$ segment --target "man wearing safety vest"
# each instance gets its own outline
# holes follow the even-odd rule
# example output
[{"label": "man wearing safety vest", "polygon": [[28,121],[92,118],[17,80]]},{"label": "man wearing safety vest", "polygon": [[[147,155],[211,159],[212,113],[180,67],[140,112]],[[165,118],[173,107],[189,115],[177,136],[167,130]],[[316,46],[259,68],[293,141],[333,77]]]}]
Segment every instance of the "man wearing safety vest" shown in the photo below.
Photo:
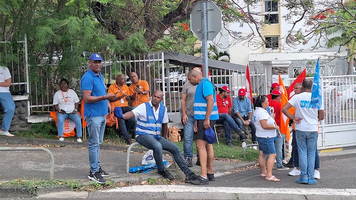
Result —
[{"label": "man wearing safety vest", "polygon": [[191,70],[188,75],[189,82],[193,85],[197,85],[195,95],[193,109],[194,107],[194,117],[197,122],[197,128],[196,145],[198,150],[200,162],[201,170],[201,175],[196,180],[192,181],[193,184],[198,185],[205,185],[209,184],[209,180],[212,181],[214,180],[213,165],[214,152],[212,144],[207,143],[205,136],[205,130],[207,130],[214,126],[214,125],[219,118],[218,110],[216,100],[216,96],[213,84],[207,79],[202,77],[200,73],[196,71]]},{"label": "man wearing safety vest", "polygon": [[149,149],[153,149],[153,154],[156,164],[158,168],[158,173],[164,177],[170,180],[174,179],[173,175],[166,170],[163,163],[162,154],[163,149],[168,151],[172,153],[176,162],[180,168],[186,175],[186,183],[189,183],[198,177],[188,168],[186,163],[181,154],[180,149],[177,145],[170,141],[166,139],[168,132],[167,124],[169,120],[168,121],[167,108],[159,103],[163,100],[163,92],[158,90],[153,93],[152,100],[148,102],[141,104],[133,110],[122,115],[121,107],[117,107],[115,110],[115,116],[126,120],[135,117],[137,121],[135,140],[141,145]]}]

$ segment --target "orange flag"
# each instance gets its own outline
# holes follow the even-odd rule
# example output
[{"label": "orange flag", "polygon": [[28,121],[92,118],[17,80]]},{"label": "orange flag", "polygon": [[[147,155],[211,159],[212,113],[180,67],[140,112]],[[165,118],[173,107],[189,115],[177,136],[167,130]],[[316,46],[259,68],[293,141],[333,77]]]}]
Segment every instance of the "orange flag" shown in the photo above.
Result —
[{"label": "orange flag", "polygon": [[[289,142],[290,136],[290,130],[288,124],[289,126],[289,118],[286,116],[281,112],[281,124],[280,129],[281,133],[286,135],[286,139],[288,143]],[[288,98],[287,96],[288,94],[286,90],[283,82],[279,73],[279,79],[280,91],[282,92],[281,99],[281,108],[288,102]]]}]

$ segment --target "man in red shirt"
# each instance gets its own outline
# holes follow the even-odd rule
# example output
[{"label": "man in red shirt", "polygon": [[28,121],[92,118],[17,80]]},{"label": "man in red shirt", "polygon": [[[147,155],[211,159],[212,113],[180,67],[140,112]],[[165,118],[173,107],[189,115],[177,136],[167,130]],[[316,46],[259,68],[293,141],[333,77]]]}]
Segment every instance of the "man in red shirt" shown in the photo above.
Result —
[{"label": "man in red shirt", "polygon": [[[226,143],[228,146],[232,147],[231,130],[231,128],[240,135],[240,140],[241,138],[241,134],[242,136],[244,135],[231,116],[232,108],[231,99],[229,93],[231,92],[228,87],[229,86],[224,86],[220,88],[219,89],[219,94],[216,95],[216,100],[219,114],[219,118],[216,123],[219,124],[223,124],[225,133]],[[243,141],[244,137],[242,137]]]},{"label": "man in red shirt", "polygon": [[271,102],[272,98],[271,93],[272,95],[272,91],[277,90],[279,91],[280,85],[277,83],[273,83],[270,90],[270,94],[268,94],[266,95],[268,99],[269,102]]},{"label": "man in red shirt", "polygon": [[[269,106],[273,108],[274,111],[270,113],[274,113],[274,116],[277,126],[280,126],[281,118],[281,92],[278,90],[273,90],[271,93],[271,100],[269,104]],[[275,141],[276,151],[277,156],[276,157],[276,169],[279,170],[286,170],[290,169],[288,167],[284,167],[282,162],[283,158],[283,153],[282,155],[285,138],[285,133],[282,133],[282,137],[280,137]]]}]

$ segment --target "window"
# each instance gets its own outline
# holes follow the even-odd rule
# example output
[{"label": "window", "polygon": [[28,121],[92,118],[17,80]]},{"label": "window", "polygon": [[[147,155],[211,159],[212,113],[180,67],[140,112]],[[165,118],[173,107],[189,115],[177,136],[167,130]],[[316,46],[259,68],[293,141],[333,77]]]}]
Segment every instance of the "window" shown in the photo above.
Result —
[{"label": "window", "polygon": [[276,0],[266,0],[265,3],[265,12],[278,12],[278,2],[280,1]]},{"label": "window", "polygon": [[265,23],[268,24],[277,24],[279,23],[278,14],[268,14],[266,15],[265,16]]},{"label": "window", "polygon": [[265,37],[266,45],[266,49],[272,49],[274,50],[279,48],[279,37],[277,36],[268,36],[270,37]]},{"label": "window", "polygon": [[278,24],[279,22],[279,15],[278,11],[279,7],[278,8],[279,1],[277,0],[265,0],[265,23],[268,24]]}]

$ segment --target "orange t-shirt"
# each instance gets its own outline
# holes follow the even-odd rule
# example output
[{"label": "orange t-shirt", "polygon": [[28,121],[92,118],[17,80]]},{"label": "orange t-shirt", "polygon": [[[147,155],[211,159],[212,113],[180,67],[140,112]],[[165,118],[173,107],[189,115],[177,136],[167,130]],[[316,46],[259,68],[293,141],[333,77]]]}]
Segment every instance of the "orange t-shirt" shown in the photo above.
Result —
[{"label": "orange t-shirt", "polygon": [[[148,93],[144,95],[143,94],[139,94],[137,95],[135,100],[133,100],[132,105],[133,106],[137,106],[143,103],[149,102],[149,93]],[[143,80],[139,80],[138,83],[139,87],[141,91],[149,91],[149,86],[147,81]],[[136,86],[136,84],[132,83],[129,88],[129,94],[132,95],[135,93],[134,89]]]},{"label": "orange t-shirt", "polygon": [[[124,95],[124,94],[129,95],[129,89],[126,84],[122,86],[121,89],[116,85],[118,84],[113,84],[109,86],[108,93],[116,94],[117,97]],[[128,107],[129,105],[127,100],[125,99],[127,98],[123,98],[114,102],[111,102],[112,110],[116,107]]]}]

